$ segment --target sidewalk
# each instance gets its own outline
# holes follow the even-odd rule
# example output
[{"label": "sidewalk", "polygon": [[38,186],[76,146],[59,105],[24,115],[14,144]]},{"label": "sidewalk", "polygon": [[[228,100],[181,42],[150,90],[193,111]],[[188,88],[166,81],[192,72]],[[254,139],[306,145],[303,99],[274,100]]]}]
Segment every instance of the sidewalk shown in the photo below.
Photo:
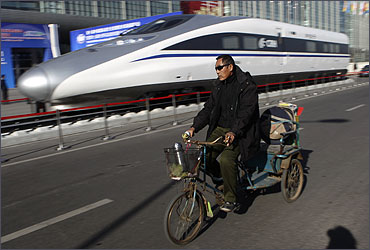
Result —
[{"label": "sidewalk", "polygon": [[[6,103],[2,102],[1,105],[1,117],[16,115],[32,113],[32,108],[33,106],[27,101],[17,101],[15,102],[10,102]],[[8,90],[9,95],[8,100],[21,99],[26,98],[25,96],[20,93],[18,89],[14,88]]]},{"label": "sidewalk", "polygon": [[[52,126],[38,127],[31,131],[25,130],[16,131],[9,134],[2,134],[2,147],[11,146],[19,144],[55,138],[59,137],[62,145],[64,136],[83,134],[87,131],[105,131],[107,133],[113,129],[124,127],[135,123],[146,124],[148,130],[153,122],[159,119],[166,119],[174,124],[177,122],[178,117],[182,117],[187,114],[192,114],[199,111],[203,107],[204,103],[200,103],[199,105],[195,104],[176,106],[176,110],[171,106],[164,108],[158,108],[150,111],[149,116],[146,110],[141,111],[137,113],[130,112],[123,115],[117,115],[109,116],[105,121],[105,117],[99,117],[92,120],[82,120],[72,123],[61,124],[61,126]],[[348,88],[358,87],[370,84],[366,81],[359,82],[359,77],[338,82],[331,82],[308,86],[300,87],[296,89],[288,89],[259,94],[259,100],[261,109],[277,105],[280,101],[289,102],[295,102],[296,99],[318,96],[331,92],[341,91]]]}]

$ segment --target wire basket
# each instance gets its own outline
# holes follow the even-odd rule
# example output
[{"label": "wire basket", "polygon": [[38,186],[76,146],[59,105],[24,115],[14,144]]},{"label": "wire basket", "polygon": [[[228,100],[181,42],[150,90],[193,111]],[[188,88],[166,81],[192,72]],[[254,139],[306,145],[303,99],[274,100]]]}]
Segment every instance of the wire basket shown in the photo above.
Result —
[{"label": "wire basket", "polygon": [[165,148],[164,150],[166,158],[166,164],[168,173],[170,178],[175,180],[179,180],[188,177],[192,177],[198,175],[199,170],[200,158],[200,149],[188,149],[185,151],[182,150],[178,151],[173,147],[171,148]]}]

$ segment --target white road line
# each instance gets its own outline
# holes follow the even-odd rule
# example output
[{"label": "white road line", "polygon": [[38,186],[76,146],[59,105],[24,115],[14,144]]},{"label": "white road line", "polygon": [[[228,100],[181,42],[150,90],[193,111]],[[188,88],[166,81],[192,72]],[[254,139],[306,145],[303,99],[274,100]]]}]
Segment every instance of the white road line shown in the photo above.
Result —
[{"label": "white road line", "polygon": [[42,222],[24,229],[18,231],[7,235],[2,237],[1,238],[1,243],[4,243],[25,235],[41,229],[51,225],[62,221],[72,217],[83,213],[109,203],[113,201],[113,200],[108,199],[104,199],[102,200],[97,202],[80,208],[67,213],[48,220]]},{"label": "white road line", "polygon": [[124,138],[112,140],[113,141],[107,141],[100,143],[95,144],[74,149],[69,149],[65,151],[42,156],[29,159],[6,164],[1,164],[1,168],[28,162],[36,160],[42,159],[59,155],[69,153],[86,149],[103,145],[117,142],[132,139],[137,137],[146,136],[155,133],[157,133],[181,127],[187,127],[193,123],[188,123],[186,124],[181,124],[173,127],[157,130],[153,130],[149,132],[142,134],[130,136]]},{"label": "white road line", "polygon": [[352,108],[350,108],[346,110],[345,111],[349,112],[362,107],[366,105],[365,104],[361,104],[361,105],[356,106]]}]

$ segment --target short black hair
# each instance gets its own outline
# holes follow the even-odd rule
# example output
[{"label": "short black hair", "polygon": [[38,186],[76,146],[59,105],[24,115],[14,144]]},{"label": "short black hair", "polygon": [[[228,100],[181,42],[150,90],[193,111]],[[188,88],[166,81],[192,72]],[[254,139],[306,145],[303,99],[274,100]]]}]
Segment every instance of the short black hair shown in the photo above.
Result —
[{"label": "short black hair", "polygon": [[226,54],[222,54],[224,55],[220,55],[215,59],[217,60],[222,59],[222,62],[225,64],[232,64],[234,67],[235,69],[235,62],[233,58],[230,55]]}]

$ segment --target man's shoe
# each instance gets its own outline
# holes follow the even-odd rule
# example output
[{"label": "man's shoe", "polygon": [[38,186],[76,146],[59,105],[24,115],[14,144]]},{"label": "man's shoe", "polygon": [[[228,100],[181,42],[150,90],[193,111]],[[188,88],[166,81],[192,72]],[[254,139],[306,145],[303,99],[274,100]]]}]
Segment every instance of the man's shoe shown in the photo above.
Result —
[{"label": "man's shoe", "polygon": [[232,202],[230,202],[226,201],[221,207],[220,209],[225,212],[231,212],[235,209],[236,205],[236,203]]}]

